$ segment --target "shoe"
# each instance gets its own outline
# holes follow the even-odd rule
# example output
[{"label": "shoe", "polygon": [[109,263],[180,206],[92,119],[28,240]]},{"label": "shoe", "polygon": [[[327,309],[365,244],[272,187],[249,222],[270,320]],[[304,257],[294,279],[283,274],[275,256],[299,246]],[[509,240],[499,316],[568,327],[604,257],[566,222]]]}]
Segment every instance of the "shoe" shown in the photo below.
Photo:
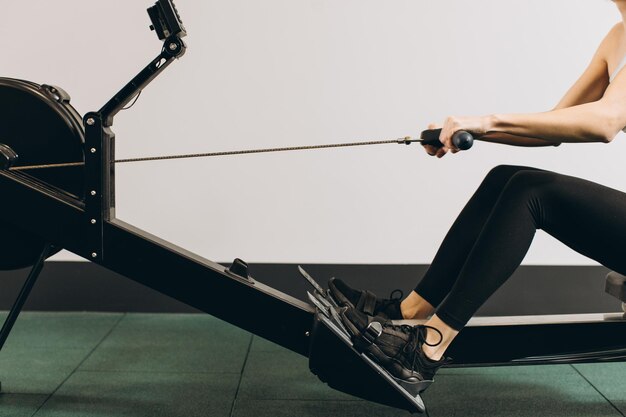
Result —
[{"label": "shoe", "polygon": [[353,289],[340,279],[335,278],[331,278],[328,284],[330,294],[340,307],[351,307],[370,316],[377,316],[387,320],[404,320],[400,306],[403,296],[402,290],[394,290],[391,294],[389,299],[378,298],[374,293],[366,290],[357,290]]},{"label": "shoe", "polygon": [[428,387],[433,380],[435,374],[440,367],[452,361],[448,358],[443,358],[438,361],[430,360],[422,351],[422,345],[436,346],[441,342],[431,345],[426,342],[426,332],[429,328],[443,337],[438,329],[428,326],[393,325],[390,321],[368,316],[354,308],[346,307],[340,311],[340,316],[344,325],[352,337],[355,349],[361,353],[365,353],[383,367],[395,378],[403,382],[411,384],[425,383],[423,387]]}]

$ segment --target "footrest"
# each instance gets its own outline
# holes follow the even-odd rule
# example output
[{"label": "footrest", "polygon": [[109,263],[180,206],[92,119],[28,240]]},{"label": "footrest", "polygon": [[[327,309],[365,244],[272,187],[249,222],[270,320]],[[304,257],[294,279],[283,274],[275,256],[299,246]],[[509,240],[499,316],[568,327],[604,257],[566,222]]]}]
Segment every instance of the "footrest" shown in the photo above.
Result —
[{"label": "footrest", "polygon": [[626,302],[626,276],[620,274],[615,272],[612,272],[607,275],[605,287],[605,291],[609,294],[617,298],[623,302]]},{"label": "footrest", "polygon": [[335,322],[320,311],[316,316],[311,335],[311,342],[309,356],[309,366],[311,371],[331,387],[339,391],[380,404],[406,410],[412,413],[425,413],[425,405],[419,394],[423,387],[406,385],[395,379],[382,368],[368,357],[354,349],[348,335]]},{"label": "footrest", "polygon": [[[308,298],[316,309],[315,319],[310,333],[309,366],[311,371],[332,388],[363,399],[416,413],[425,413],[425,405],[420,395],[432,381],[410,383],[396,379],[369,357],[355,349],[353,342],[338,313],[338,306],[328,294],[316,281],[313,277],[300,267],[299,272],[314,289],[314,293],[308,292]],[[375,325],[367,330],[372,332],[371,337],[375,340],[383,329],[376,329]]]}]

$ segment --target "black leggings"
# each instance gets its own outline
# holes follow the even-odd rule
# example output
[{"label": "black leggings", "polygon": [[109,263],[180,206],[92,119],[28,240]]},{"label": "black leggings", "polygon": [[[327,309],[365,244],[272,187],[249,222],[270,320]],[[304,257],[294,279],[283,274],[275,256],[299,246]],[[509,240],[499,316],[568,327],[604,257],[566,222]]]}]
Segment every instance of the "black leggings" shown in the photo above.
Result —
[{"label": "black leggings", "polygon": [[484,302],[509,278],[521,263],[529,248],[537,229],[542,229],[574,250],[618,272],[626,273],[626,193],[621,192],[586,180],[528,167],[499,166],[491,170],[450,229],[429,269],[415,291],[437,309],[437,316],[454,329],[461,330]]}]

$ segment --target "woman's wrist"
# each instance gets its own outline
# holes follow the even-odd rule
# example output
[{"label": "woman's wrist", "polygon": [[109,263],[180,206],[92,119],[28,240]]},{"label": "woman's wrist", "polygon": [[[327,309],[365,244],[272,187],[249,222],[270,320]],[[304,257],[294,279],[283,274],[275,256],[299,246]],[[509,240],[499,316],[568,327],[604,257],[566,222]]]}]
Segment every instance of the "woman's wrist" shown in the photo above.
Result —
[{"label": "woman's wrist", "polygon": [[484,134],[496,132],[502,132],[500,125],[499,127],[501,118],[495,114],[491,114],[483,117],[483,129]]}]

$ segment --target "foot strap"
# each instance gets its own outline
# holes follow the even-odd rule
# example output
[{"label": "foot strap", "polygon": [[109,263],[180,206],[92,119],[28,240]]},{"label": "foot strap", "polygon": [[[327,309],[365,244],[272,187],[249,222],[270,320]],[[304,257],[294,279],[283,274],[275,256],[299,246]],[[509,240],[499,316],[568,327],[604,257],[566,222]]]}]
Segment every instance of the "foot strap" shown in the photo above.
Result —
[{"label": "foot strap", "polygon": [[383,332],[383,328],[381,322],[373,321],[353,340],[354,346],[358,351],[363,352],[368,348],[381,336]]},{"label": "foot strap", "polygon": [[357,310],[361,311],[371,316],[375,316],[375,312],[376,302],[377,298],[375,294],[369,291],[365,290],[362,291],[358,302],[356,306],[355,306]]}]

